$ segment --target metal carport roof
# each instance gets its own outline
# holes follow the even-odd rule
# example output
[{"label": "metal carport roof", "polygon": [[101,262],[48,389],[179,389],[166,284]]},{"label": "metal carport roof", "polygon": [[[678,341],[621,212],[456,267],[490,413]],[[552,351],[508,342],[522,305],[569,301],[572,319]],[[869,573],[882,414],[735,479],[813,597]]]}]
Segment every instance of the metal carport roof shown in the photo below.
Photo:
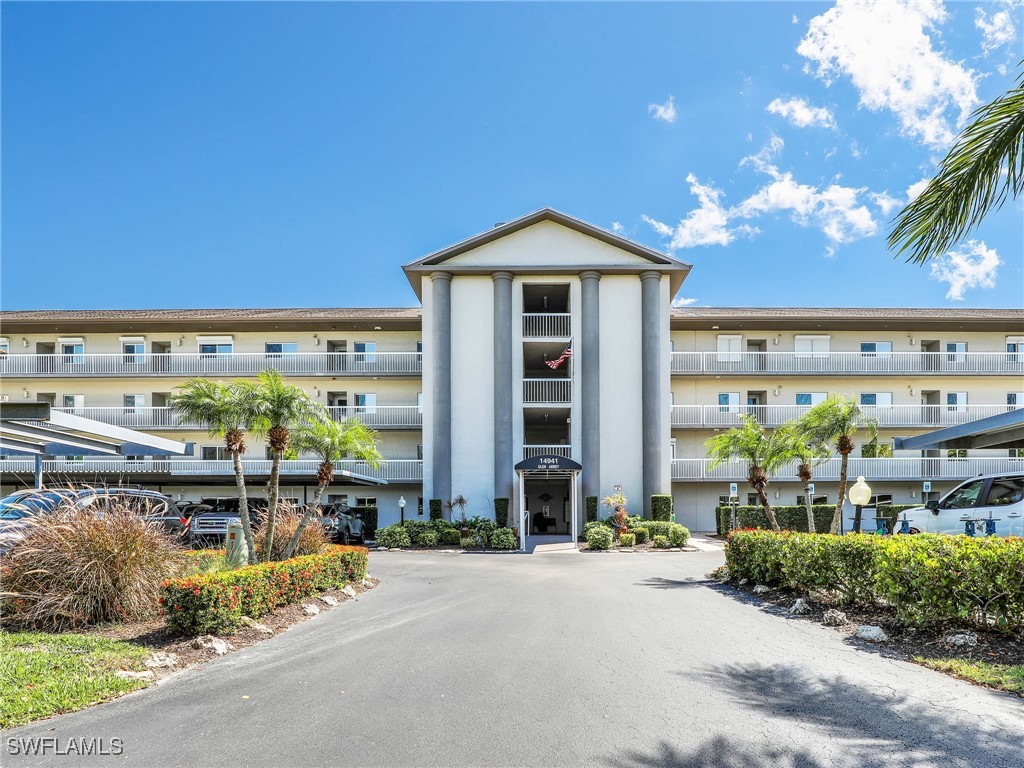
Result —
[{"label": "metal carport roof", "polygon": [[1015,409],[996,415],[937,430],[913,437],[894,439],[894,450],[988,449],[1024,448],[1024,409]]}]

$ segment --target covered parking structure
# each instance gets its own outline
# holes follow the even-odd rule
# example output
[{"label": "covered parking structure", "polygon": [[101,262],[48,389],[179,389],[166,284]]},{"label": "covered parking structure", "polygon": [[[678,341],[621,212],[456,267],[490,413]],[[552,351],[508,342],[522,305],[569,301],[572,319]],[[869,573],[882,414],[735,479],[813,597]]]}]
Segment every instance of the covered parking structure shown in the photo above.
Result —
[{"label": "covered parking structure", "polygon": [[1002,413],[908,438],[894,438],[894,450],[916,450],[985,449],[1024,449],[1024,409],[1015,409]]}]

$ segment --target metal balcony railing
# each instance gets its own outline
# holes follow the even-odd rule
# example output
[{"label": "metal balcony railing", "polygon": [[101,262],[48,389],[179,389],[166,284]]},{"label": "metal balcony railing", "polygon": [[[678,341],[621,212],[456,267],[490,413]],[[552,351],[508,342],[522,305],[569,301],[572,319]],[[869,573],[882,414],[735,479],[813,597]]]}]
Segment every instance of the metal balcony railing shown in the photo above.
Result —
[{"label": "metal balcony railing", "polygon": [[528,459],[538,456],[549,455],[558,456],[566,458],[572,458],[572,446],[560,444],[556,445],[549,445],[529,444],[523,446],[523,459]]},{"label": "metal balcony railing", "polygon": [[523,400],[524,404],[570,403],[572,398],[572,383],[570,379],[523,379]]},{"label": "metal balcony railing", "polygon": [[523,338],[568,338],[571,334],[571,315],[567,313],[523,313]]},{"label": "metal balcony railing", "polygon": [[296,375],[357,376],[365,375],[384,376],[416,376],[422,372],[422,352],[333,352],[277,353],[239,352],[220,354],[185,353],[105,354],[17,354],[0,356],[0,376],[14,377],[155,376],[202,376],[219,374],[234,375],[254,374],[264,370],[276,369],[283,374]]},{"label": "metal balcony railing", "polygon": [[1024,353],[990,352],[949,353],[945,352],[899,352],[884,354],[870,354],[855,352],[798,353],[793,352],[672,352],[671,373],[679,375],[708,373],[746,375],[820,374],[957,374],[1024,375]]},{"label": "metal balcony railing", "polygon": [[[145,407],[107,407],[87,406],[79,408],[55,408],[55,410],[118,426],[143,429],[207,429],[203,424],[183,421],[175,415],[170,407],[163,406]],[[415,405],[379,405],[375,406],[329,406],[327,412],[337,421],[355,417],[368,426],[378,429],[421,429],[423,420],[421,407]]]},{"label": "metal balcony railing", "polygon": [[[1024,459],[999,457],[964,458],[895,457],[891,458],[853,458],[849,460],[848,477],[864,476],[869,482],[887,480],[909,481],[932,480],[962,480],[982,474],[1024,471]],[[672,481],[744,481],[747,476],[747,466],[741,461],[724,464],[709,470],[709,459],[673,459],[672,464]],[[839,480],[841,459],[833,458],[814,466],[814,479],[818,481]],[[771,475],[774,480],[799,482],[796,473],[796,462]]]},{"label": "metal balcony railing", "polygon": [[[868,417],[875,419],[880,427],[936,427],[951,426],[1013,410],[1019,406],[997,405],[907,405],[875,406],[865,405],[860,407]],[[799,418],[809,410],[810,406],[794,405],[719,406],[714,405],[677,405],[672,407],[671,422],[673,428],[727,428],[737,426],[743,415],[751,415],[765,427],[776,427],[790,420]]]}]

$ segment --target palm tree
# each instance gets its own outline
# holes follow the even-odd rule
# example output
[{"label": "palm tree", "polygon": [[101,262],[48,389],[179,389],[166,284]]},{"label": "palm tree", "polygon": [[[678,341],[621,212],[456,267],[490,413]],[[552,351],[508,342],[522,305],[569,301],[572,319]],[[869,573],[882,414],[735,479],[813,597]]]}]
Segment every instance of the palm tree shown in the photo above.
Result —
[{"label": "palm tree", "polygon": [[710,459],[709,470],[729,461],[738,460],[747,463],[747,480],[758,496],[772,529],[778,531],[780,527],[765,491],[771,474],[793,459],[786,430],[765,431],[762,425],[750,414],[742,416],[743,426],[730,429],[707,440],[704,444]]},{"label": "palm tree", "polygon": [[335,465],[344,458],[351,457],[365,462],[374,469],[378,468],[383,460],[377,445],[378,434],[356,418],[347,419],[341,422],[335,421],[322,406],[317,409],[317,417],[298,429],[291,443],[297,451],[314,454],[320,461],[317,472],[318,485],[312,503],[308,505],[299,525],[286,546],[283,559],[291,557],[308,523],[319,509],[322,495],[333,479]]},{"label": "palm tree", "polygon": [[254,542],[248,506],[243,464],[241,458],[247,451],[245,440],[246,411],[238,388],[213,382],[202,378],[191,378],[183,385],[176,388],[177,392],[169,401],[171,412],[183,421],[203,424],[212,437],[223,438],[226,450],[232,459],[239,501],[239,512],[251,564],[256,562]]},{"label": "palm tree", "polygon": [[813,513],[813,502],[810,485],[813,480],[813,465],[828,456],[830,452],[827,446],[814,444],[808,441],[799,428],[796,422],[787,422],[778,429],[784,430],[788,441],[788,450],[792,458],[798,460],[797,471],[797,477],[803,482],[805,505],[809,533],[816,533],[816,526]]},{"label": "palm tree", "polygon": [[907,260],[922,264],[957,244],[984,219],[989,212],[1002,206],[1010,193],[1016,199],[1024,190],[1024,71],[1013,89],[973,112],[971,121],[960,134],[939,168],[938,172],[921,194],[901,211],[888,238],[889,248],[898,248],[897,254],[908,253]]},{"label": "palm tree", "polygon": [[798,422],[800,430],[810,444],[820,446],[834,445],[841,457],[839,490],[837,503],[830,530],[834,534],[838,533],[847,491],[849,454],[854,450],[854,438],[859,432],[866,431],[871,445],[877,442],[877,423],[874,419],[867,417],[852,397],[830,393],[824,400],[811,407]]},{"label": "palm tree", "polygon": [[295,385],[288,384],[275,368],[258,373],[255,382],[248,381],[239,383],[243,408],[253,434],[261,437],[265,436],[272,455],[272,460],[268,492],[268,514],[266,523],[265,558],[269,559],[272,549],[279,495],[280,463],[288,449],[292,430],[317,417],[314,403],[304,391]]}]

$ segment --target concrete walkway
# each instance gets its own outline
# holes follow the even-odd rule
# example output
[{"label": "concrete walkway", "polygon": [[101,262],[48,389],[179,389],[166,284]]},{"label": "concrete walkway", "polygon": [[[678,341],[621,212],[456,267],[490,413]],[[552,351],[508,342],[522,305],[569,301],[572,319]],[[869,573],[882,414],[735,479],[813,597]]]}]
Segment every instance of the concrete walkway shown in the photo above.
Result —
[{"label": "concrete walkway", "polygon": [[704,766],[720,768],[931,767],[1021,768],[1024,763],[1024,702],[882,655],[814,623],[777,615],[701,578],[722,561],[721,553],[583,553],[575,557],[373,552],[370,570],[383,584],[356,601],[293,628],[286,634],[109,704],[4,734],[5,751],[12,737],[122,738],[125,754],[116,758],[21,758],[5,753],[3,765],[234,766]]}]

